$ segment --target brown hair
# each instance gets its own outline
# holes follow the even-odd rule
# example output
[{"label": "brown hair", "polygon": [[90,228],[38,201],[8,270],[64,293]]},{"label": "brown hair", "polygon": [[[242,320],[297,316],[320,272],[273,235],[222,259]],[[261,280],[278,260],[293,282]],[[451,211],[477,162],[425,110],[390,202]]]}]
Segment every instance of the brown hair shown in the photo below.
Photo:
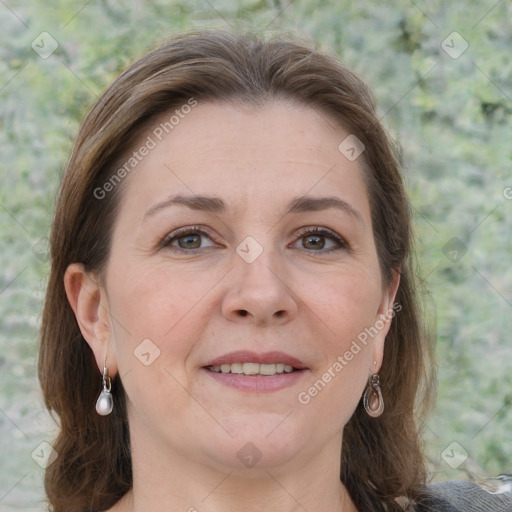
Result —
[{"label": "brown hair", "polygon": [[242,36],[223,32],[209,31],[175,36],[136,62],[115,80],[87,115],[77,136],[59,191],[51,237],[51,270],[42,320],[39,375],[47,407],[60,417],[60,430],[54,445],[59,457],[46,469],[46,492],[54,511],[100,511],[108,509],[131,488],[132,481],[129,436],[123,387],[119,378],[112,383],[116,406],[109,418],[101,418],[93,411],[100,384],[98,369],[88,345],[83,338],[65,294],[63,279],[68,264],[82,262],[87,270],[101,272],[109,258],[110,240],[122,189],[117,186],[100,201],[93,192],[111,178],[123,154],[131,148],[149,120],[194,98],[198,101],[222,101],[260,105],[270,99],[286,99],[318,110],[348,129],[365,145],[364,158],[374,233],[384,284],[389,284],[394,272],[402,272],[396,299],[402,309],[394,319],[386,339],[384,359],[380,374],[386,407],[382,416],[373,420],[360,405],[344,430],[341,478],[359,510],[401,510],[396,501],[399,496],[420,501],[426,476],[418,429],[433,389],[430,343],[424,333],[419,317],[415,278],[411,268],[411,236],[409,204],[403,186],[397,154],[376,114],[374,102],[365,84],[339,60],[301,44],[275,39],[264,42],[253,36]]}]

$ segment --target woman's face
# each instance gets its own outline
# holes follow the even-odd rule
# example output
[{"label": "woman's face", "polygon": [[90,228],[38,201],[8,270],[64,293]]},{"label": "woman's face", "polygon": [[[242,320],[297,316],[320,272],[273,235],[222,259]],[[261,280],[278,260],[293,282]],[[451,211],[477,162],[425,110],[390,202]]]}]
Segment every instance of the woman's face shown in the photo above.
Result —
[{"label": "woman's face", "polygon": [[[165,134],[160,124],[169,120],[171,112],[155,120],[136,146],[138,163],[125,179],[105,281],[104,310],[109,312],[110,362],[126,391],[132,443],[150,459],[165,456],[171,461],[203,464],[224,470],[306,463],[319,456],[339,457],[342,429],[358,405],[369,375],[380,367],[384,338],[388,328],[394,292],[383,287],[372,231],[369,202],[362,171],[362,159],[338,147],[350,134],[314,110],[277,101],[258,108],[200,102]],[[96,349],[98,361],[105,355]],[[156,146],[139,152],[141,146]]]}]

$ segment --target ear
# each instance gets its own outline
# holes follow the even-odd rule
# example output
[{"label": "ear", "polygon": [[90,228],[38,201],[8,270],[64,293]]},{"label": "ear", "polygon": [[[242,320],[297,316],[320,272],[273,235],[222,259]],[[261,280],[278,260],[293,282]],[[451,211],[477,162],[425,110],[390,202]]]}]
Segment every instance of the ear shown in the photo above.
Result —
[{"label": "ear", "polygon": [[69,265],[65,273],[64,282],[67,298],[73,311],[82,334],[93,352],[99,371],[103,373],[103,366],[106,359],[109,374],[112,378],[117,372],[117,365],[113,343],[110,343],[112,334],[107,294],[98,276],[92,273],[86,272],[82,264],[74,263]]},{"label": "ear", "polygon": [[372,373],[377,373],[381,367],[384,354],[385,339],[390,328],[392,320],[395,316],[403,307],[399,304],[395,304],[395,299],[400,281],[400,271],[398,268],[393,274],[391,282],[382,292],[382,300],[379,306],[373,327],[377,332],[373,340],[372,359],[370,366]]}]

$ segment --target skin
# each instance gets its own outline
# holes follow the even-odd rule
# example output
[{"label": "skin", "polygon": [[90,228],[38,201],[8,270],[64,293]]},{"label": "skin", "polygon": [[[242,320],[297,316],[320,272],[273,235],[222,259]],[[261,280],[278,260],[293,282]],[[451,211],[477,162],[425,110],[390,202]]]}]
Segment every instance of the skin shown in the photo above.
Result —
[{"label": "skin", "polygon": [[[138,165],[125,181],[107,269],[102,276],[86,273],[80,264],[69,265],[65,280],[68,299],[101,371],[106,356],[110,375],[122,379],[127,396],[134,476],[133,489],[111,511],[244,511],[356,510],[338,476],[343,428],[360,402],[369,375],[381,367],[385,337],[391,320],[387,318],[381,331],[305,406],[297,397],[319,379],[365,328],[372,326],[392,307],[399,277],[389,287],[383,286],[372,231],[370,208],[360,158],[350,162],[337,148],[350,133],[312,109],[280,101],[260,107],[199,103]],[[268,393],[247,393],[218,383],[202,367],[210,360],[232,351],[245,349],[260,352],[278,350],[299,358],[308,368],[296,384]],[[224,212],[197,211],[178,204],[146,212],[175,194],[217,196],[227,204]],[[338,197],[348,203],[357,215],[335,208],[286,214],[289,201],[303,197]],[[175,237],[166,248],[162,243],[177,227],[200,226],[209,235],[193,238],[194,244],[202,244],[195,252],[181,247]],[[242,259],[235,249],[249,235],[264,249],[251,264]],[[133,353],[145,338],[159,348],[159,356],[146,367]],[[298,231],[310,227],[328,228],[345,239],[348,249],[329,237],[309,238]],[[262,456],[257,463],[247,468],[236,454],[249,442],[249,452]],[[142,145],[150,131],[140,138]]]}]

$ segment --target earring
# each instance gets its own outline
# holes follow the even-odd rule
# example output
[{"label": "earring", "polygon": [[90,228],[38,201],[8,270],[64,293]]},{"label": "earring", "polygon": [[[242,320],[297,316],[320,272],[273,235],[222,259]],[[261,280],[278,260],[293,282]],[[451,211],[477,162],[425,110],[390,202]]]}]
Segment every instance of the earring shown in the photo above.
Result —
[{"label": "earring", "polygon": [[96,411],[99,415],[104,416],[108,415],[112,412],[113,408],[113,398],[111,392],[111,379],[108,374],[108,370],[105,361],[104,365],[102,379],[102,390],[97,400],[96,405]]},{"label": "earring", "polygon": [[384,409],[384,403],[381,389],[380,384],[380,379],[378,374],[372,374],[368,380],[368,385],[363,396],[363,404],[365,409],[369,416],[374,418],[379,417],[383,413]]}]

